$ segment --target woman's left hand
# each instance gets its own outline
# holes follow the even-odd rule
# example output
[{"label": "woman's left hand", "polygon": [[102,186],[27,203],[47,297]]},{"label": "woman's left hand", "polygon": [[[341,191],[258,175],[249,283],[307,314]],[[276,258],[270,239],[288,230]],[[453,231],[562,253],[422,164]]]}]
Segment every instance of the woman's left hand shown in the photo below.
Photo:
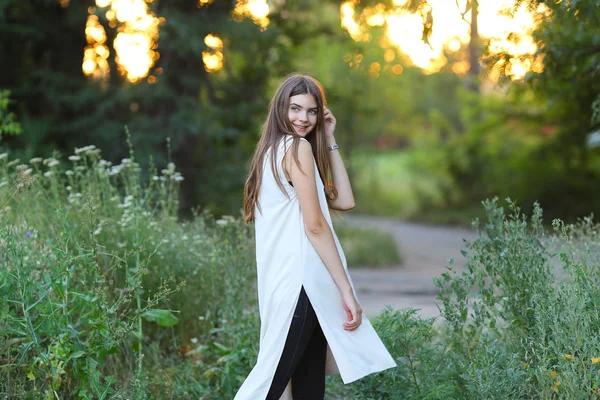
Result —
[{"label": "woman's left hand", "polygon": [[325,130],[327,139],[333,139],[334,137],[334,133],[336,125],[336,119],[331,112],[326,106],[324,110]]}]

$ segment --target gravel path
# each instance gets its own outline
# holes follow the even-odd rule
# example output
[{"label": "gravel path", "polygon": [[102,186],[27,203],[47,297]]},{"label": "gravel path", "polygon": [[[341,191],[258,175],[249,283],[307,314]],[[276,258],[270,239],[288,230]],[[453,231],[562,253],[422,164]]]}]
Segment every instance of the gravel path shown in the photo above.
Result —
[{"label": "gravel path", "polygon": [[404,265],[384,268],[350,267],[350,274],[358,293],[359,300],[367,316],[372,317],[380,313],[388,304],[395,308],[407,308],[411,307],[420,309],[419,314],[424,317],[433,317],[439,315],[436,298],[437,290],[433,282],[433,278],[442,274],[446,269],[449,259],[453,258],[455,267],[463,267],[465,260],[461,253],[464,248],[463,239],[472,240],[477,236],[472,229],[427,225],[380,217],[354,215],[346,213],[343,218],[348,222],[363,227],[375,227],[391,233],[397,241],[404,260]]}]

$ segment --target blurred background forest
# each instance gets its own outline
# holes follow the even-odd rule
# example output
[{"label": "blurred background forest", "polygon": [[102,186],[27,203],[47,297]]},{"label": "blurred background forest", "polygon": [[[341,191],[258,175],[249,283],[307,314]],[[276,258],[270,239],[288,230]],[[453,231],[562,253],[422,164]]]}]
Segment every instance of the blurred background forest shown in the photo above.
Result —
[{"label": "blurred background forest", "polygon": [[356,1],[312,0],[0,0],[0,151],[25,161],[33,157],[72,153],[73,149],[95,144],[114,165],[130,155],[124,126],[130,130],[137,160],[145,167],[152,162],[160,169],[173,160],[182,174],[180,213],[189,217],[192,208],[209,209],[212,213],[239,215],[247,169],[272,92],[285,75],[297,71],[312,75],[324,84],[330,108],[338,120],[336,136],[353,182],[359,212],[439,222],[464,223],[483,212],[480,201],[493,196],[510,197],[527,206],[537,199],[549,215],[570,219],[600,211],[600,151],[596,148],[600,115],[600,15],[597,1],[400,0]]}]

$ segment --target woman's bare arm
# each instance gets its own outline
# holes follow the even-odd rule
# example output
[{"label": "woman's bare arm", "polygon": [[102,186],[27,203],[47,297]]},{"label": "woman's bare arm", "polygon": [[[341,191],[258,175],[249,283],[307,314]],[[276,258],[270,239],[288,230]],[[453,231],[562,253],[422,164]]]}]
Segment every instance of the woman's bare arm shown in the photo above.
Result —
[{"label": "woman's bare arm", "polygon": [[[355,204],[351,186],[346,169],[338,149],[329,151],[329,159],[331,168],[332,182],[337,190],[338,194],[337,198],[332,200],[328,198],[328,204],[329,208],[343,211],[354,208]],[[327,146],[331,146],[336,144],[336,140],[334,134],[337,122],[336,118],[328,108],[324,107],[325,134]]]},{"label": "woman's bare arm", "polygon": [[310,143],[304,139],[299,142],[298,156],[302,171],[294,161],[290,151],[286,154],[285,164],[288,168],[290,177],[298,197],[304,220],[307,237],[324,263],[340,291],[349,315],[349,321],[344,324],[346,329],[353,330],[360,325],[362,310],[356,301],[352,289],[345,271],[330,228],[321,210],[318,197],[314,164],[314,158]]},{"label": "woman's bare arm", "polygon": [[[338,196],[335,200],[328,199],[328,204],[330,208],[343,211],[351,209],[355,207],[355,203],[353,194],[347,171],[341,156],[339,149],[329,151],[329,156],[333,185],[337,188]],[[328,142],[328,146],[335,144],[335,138]]]}]

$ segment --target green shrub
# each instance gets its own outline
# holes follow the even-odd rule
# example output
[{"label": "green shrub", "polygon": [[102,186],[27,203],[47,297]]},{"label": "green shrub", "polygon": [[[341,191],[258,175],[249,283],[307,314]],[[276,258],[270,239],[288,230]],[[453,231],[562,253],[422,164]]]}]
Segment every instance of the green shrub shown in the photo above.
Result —
[{"label": "green shrub", "polygon": [[366,267],[396,266],[402,263],[402,258],[395,240],[391,234],[377,229],[371,229],[359,228],[344,222],[335,222],[334,227],[337,235],[344,252],[349,267]]},{"label": "green shrub", "polygon": [[556,219],[554,224],[558,234],[546,234],[543,229],[541,208],[535,203],[533,216],[528,220],[514,203],[508,201],[510,214],[506,215],[495,199],[484,203],[488,218],[477,239],[467,245],[467,263],[464,271],[459,273],[451,269],[436,281],[444,307],[442,314],[447,324],[446,340],[452,348],[452,360],[461,372],[458,382],[464,398],[480,398],[483,392],[486,398],[552,398],[556,396],[567,399],[597,398],[600,377],[595,363],[600,351],[599,331],[600,319],[598,311],[600,275],[599,270],[597,227],[589,220],[568,227]]},{"label": "green shrub", "polygon": [[432,319],[423,320],[412,310],[393,310],[388,308],[372,323],[399,366],[370,376],[349,385],[342,385],[339,378],[329,378],[329,392],[334,398],[363,399],[522,399],[540,398],[583,399],[600,398],[600,316],[597,309],[600,304],[600,227],[589,218],[570,226],[555,219],[553,232],[545,233],[542,221],[542,209],[535,203],[532,218],[527,218],[513,202],[508,201],[508,214],[494,200],[483,202],[488,219],[482,227],[477,220],[473,223],[480,233],[474,241],[466,243],[465,255],[468,260],[463,270],[457,270],[450,264],[448,271],[435,280],[443,306],[438,324]]},{"label": "green shrub", "polygon": [[446,162],[444,151],[432,151],[432,149],[423,147],[399,152],[354,152],[349,164],[352,168],[352,180],[356,198],[356,210],[361,213],[404,218],[424,213],[432,207],[443,208],[449,203],[447,197],[452,197],[454,189],[453,183],[443,163]]},{"label": "green shrub", "polygon": [[341,385],[341,380],[330,379],[332,396],[354,399],[374,400],[385,399],[444,399],[455,398],[457,394],[453,385],[452,375],[454,370],[451,364],[447,362],[446,354],[449,350],[443,342],[439,340],[439,333],[434,325],[435,319],[423,319],[418,316],[416,309],[394,310],[389,306],[373,322],[373,326],[398,364],[397,368],[389,369],[380,373],[370,375],[346,386]]}]

